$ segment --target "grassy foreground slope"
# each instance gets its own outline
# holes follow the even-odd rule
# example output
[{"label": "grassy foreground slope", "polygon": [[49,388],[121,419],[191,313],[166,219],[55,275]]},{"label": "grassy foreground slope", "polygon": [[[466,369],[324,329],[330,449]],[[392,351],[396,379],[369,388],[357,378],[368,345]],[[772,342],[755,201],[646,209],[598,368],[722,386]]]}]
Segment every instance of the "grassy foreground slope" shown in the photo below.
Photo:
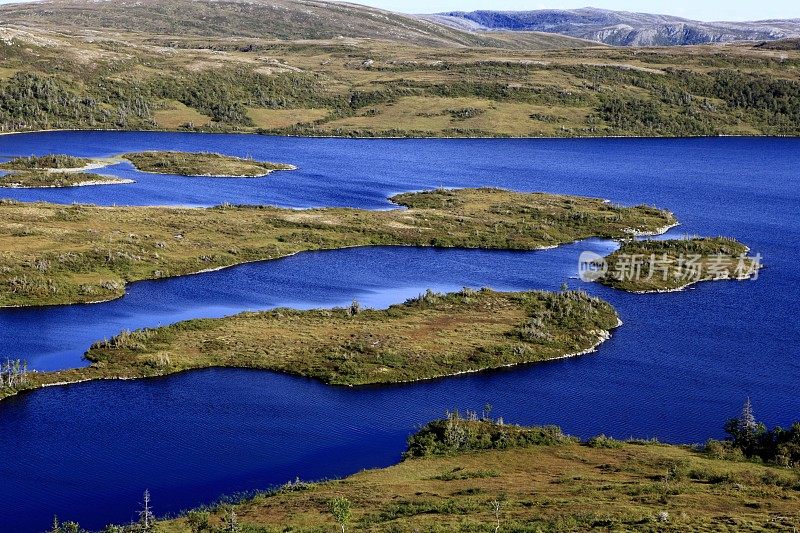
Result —
[{"label": "grassy foreground slope", "polygon": [[407,209],[380,211],[334,208],[296,210],[271,207],[246,207],[224,206],[207,209],[164,208],[112,208],[0,202],[0,305],[24,306],[89,302],[122,296],[126,282],[182,275],[250,261],[283,257],[301,251],[372,245],[401,245],[529,250],[566,243],[592,236],[619,238],[637,231],[655,232],[675,221],[671,213],[647,206],[618,207],[597,199],[536,193],[518,193],[495,189],[462,189],[400,194],[391,199]]},{"label": "grassy foreground slope", "polygon": [[621,442],[601,437],[582,443],[561,433],[557,428],[528,428],[452,418],[430,424],[411,439],[410,450],[426,448],[432,452],[423,457],[411,457],[390,468],[365,471],[342,480],[313,484],[293,483],[234,506],[222,505],[159,524],[159,532],[172,533],[195,531],[198,524],[209,523],[209,531],[221,531],[233,512],[242,531],[287,531],[310,532],[333,531],[337,526],[328,506],[339,497],[350,501],[352,515],[347,525],[348,531],[414,532],[579,531],[790,531],[800,523],[800,474],[795,470],[741,461],[722,460],[687,447],[645,442]]},{"label": "grassy foreground slope", "polygon": [[251,368],[278,371],[315,378],[331,384],[350,385],[404,382],[585,354],[610,337],[609,331],[619,325],[618,315],[608,303],[580,292],[501,293],[465,289],[461,292],[447,295],[428,293],[385,310],[362,310],[355,304],[348,309],[299,311],[286,309],[240,315],[216,320],[193,320],[166,327],[129,332],[96,344],[85,354],[91,366],[59,372],[21,373],[12,386],[0,388],[1,397],[51,384],[99,379],[132,378],[166,375],[186,370],[211,367]]},{"label": "grassy foreground slope", "polygon": [[[586,48],[583,43],[564,42],[561,49],[519,49],[503,35],[477,36],[494,42],[435,46],[405,35],[414,25],[403,26],[391,17],[366,15],[371,21],[394,24],[391,35],[360,36],[361,18],[351,19],[351,32],[335,30],[332,38],[308,33],[303,40],[277,40],[233,32],[227,37],[205,37],[208,31],[251,18],[205,18],[202,9],[268,9],[253,3],[194,2],[181,13],[187,22],[178,29],[169,27],[172,4],[142,1],[126,7],[115,2],[88,2],[77,8],[68,3],[31,3],[0,8],[0,17],[18,24],[3,27],[0,42],[0,131],[24,131],[55,128],[165,129],[347,136],[564,136],[637,135],[660,136],[703,135],[797,135],[800,131],[800,52],[743,45],[640,49]],[[116,30],[118,24],[139,16],[153,22]],[[192,20],[203,36],[184,31]],[[273,33],[277,39],[296,39],[296,35]],[[350,7],[337,6],[338,15]]]}]

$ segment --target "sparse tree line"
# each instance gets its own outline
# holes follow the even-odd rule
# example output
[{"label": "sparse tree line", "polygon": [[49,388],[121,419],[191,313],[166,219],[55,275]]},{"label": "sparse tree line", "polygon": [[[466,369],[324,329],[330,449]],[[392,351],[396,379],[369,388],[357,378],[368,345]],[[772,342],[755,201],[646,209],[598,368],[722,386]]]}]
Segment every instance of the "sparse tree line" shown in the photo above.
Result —
[{"label": "sparse tree line", "polygon": [[[548,68],[576,76],[581,83],[571,89],[508,83],[525,73],[504,65],[482,64],[452,70],[454,78],[446,83],[402,79],[377,82],[368,90],[354,88],[333,90],[323,75],[305,72],[277,73],[267,76],[244,67],[226,68],[197,72],[174,70],[170,75],[144,80],[115,79],[101,72],[83,84],[75,83],[62,76],[18,72],[0,84],[0,131],[66,127],[156,128],[153,113],[164,106],[164,100],[176,100],[212,118],[211,128],[231,129],[255,126],[247,112],[248,107],[285,108],[331,108],[329,118],[291,129],[293,133],[311,132],[327,120],[349,116],[366,107],[393,102],[404,96],[467,97],[561,107],[590,107],[595,109],[577,134],[614,133],[640,135],[712,135],[733,124],[747,123],[767,134],[800,134],[800,82],[760,73],[745,73],[725,67],[705,73],[670,68],[660,74],[600,66],[553,66]],[[480,112],[477,108],[450,109],[455,119],[467,119]],[[650,94],[640,95],[612,89],[627,86],[640,88]],[[467,129],[461,132],[466,135],[481,133]]]},{"label": "sparse tree line", "polygon": [[772,429],[768,429],[765,424],[756,420],[749,398],[745,403],[741,415],[726,422],[725,428],[728,438],[723,442],[711,440],[706,446],[706,450],[711,454],[726,458],[738,459],[743,457],[752,460],[760,460],[764,462],[795,468],[800,468],[800,422],[794,422],[788,429],[778,426]]},{"label": "sparse tree line", "polygon": [[[430,422],[409,438],[405,458],[453,454],[486,449],[499,449],[581,442],[580,439],[566,435],[557,426],[527,427],[504,423],[502,419],[490,419],[491,406],[487,405],[480,415],[474,411],[467,411],[464,416],[457,411],[448,412],[445,418]],[[707,454],[724,459],[761,461],[791,468],[800,468],[800,422],[795,422],[787,429],[779,427],[769,429],[755,418],[751,404],[748,398],[739,416],[731,419],[725,425],[726,439],[722,441],[710,439],[702,449]],[[623,442],[604,435],[600,435],[584,441],[587,446],[601,448],[613,448],[622,446]]]},{"label": "sparse tree line", "polygon": [[[186,513],[186,521],[193,533],[237,533],[242,531],[237,515],[231,505],[225,505],[223,511],[222,518],[217,525],[211,525],[211,513],[206,510],[194,510]],[[159,521],[154,514],[151,495],[148,489],[143,492],[143,499],[137,512],[138,520],[126,525],[109,525],[102,529],[102,533],[156,533],[160,532]],[[60,522],[58,517],[54,516],[52,525],[47,533],[91,533],[78,523],[73,521]]]},{"label": "sparse tree line", "polygon": [[27,362],[20,359],[7,359],[4,363],[0,364],[0,393],[4,389],[9,389],[13,390],[25,385],[28,377],[28,366]]}]

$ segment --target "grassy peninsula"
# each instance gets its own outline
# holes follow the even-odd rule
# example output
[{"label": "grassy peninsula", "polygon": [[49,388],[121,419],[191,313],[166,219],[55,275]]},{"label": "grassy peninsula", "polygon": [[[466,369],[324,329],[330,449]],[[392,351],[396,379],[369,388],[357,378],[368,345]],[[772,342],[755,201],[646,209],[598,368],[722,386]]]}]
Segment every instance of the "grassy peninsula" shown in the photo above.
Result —
[{"label": "grassy peninsula", "polygon": [[171,151],[151,151],[124,154],[120,157],[130,160],[139,171],[162,174],[170,174],[197,177],[261,177],[278,170],[293,170],[297,167],[287,164],[264,162],[213,153],[195,153]]},{"label": "grassy peninsula", "polygon": [[390,468],[365,471],[341,480],[317,483],[291,482],[276,490],[263,493],[235,505],[222,504],[159,523],[159,532],[176,533],[199,531],[225,531],[233,520],[244,531],[333,531],[339,522],[331,510],[335,501],[350,512],[345,514],[347,531],[566,531],[790,531],[800,523],[800,474],[797,470],[751,462],[742,456],[719,451],[734,448],[727,443],[711,442],[704,448],[667,445],[652,441],[619,441],[601,436],[584,441],[564,435],[557,427],[520,427],[471,415],[466,418],[455,415],[430,423],[410,438],[405,460]]},{"label": "grassy peninsula", "polygon": [[83,171],[101,168],[110,164],[115,160],[99,160],[83,158],[61,154],[50,154],[42,156],[31,156],[14,158],[7,162],[0,164],[0,170],[7,171],[5,175],[0,177],[0,188],[48,188],[129,183],[131,181],[109,176],[104,176]]},{"label": "grassy peninsula", "polygon": [[215,367],[256,368],[312,377],[335,385],[360,385],[411,381],[572,356],[590,351],[609,337],[609,331],[620,323],[616,311],[608,303],[580,292],[549,293],[545,292],[509,293],[467,289],[451,295],[428,293],[385,310],[362,310],[357,303],[346,309],[301,311],[286,309],[257,313],[246,313],[222,319],[191,320],[160,328],[121,333],[114,338],[96,343],[86,354],[90,367],[56,372],[26,372],[21,365],[9,387],[0,384],[0,398],[44,386],[68,382],[160,376],[192,369]]},{"label": "grassy peninsula", "polygon": [[243,314],[221,319],[192,320],[165,327],[123,333],[114,338],[96,343],[86,354],[90,367],[58,372],[22,372],[12,387],[0,388],[0,397],[50,384],[98,379],[133,378],[165,375],[191,369],[211,367],[253,368],[284,372],[315,378],[329,384],[356,385],[411,381],[565,357],[590,351],[609,337],[609,331],[620,323],[616,312],[608,303],[580,292],[547,293],[543,292],[509,293],[465,289],[458,293],[444,295],[430,292],[385,310],[362,310],[357,303],[346,309],[300,311],[288,309]]},{"label": "grassy peninsula", "polygon": [[166,372],[212,366],[229,366],[268,369],[313,377],[332,384],[355,385],[409,381],[557,358],[590,350],[607,338],[609,331],[619,325],[617,314],[609,304],[580,292],[547,293],[543,292],[499,293],[486,289],[475,291],[466,289],[458,293],[444,295],[430,292],[386,310],[361,310],[356,303],[348,309],[301,311],[285,309],[261,313],[248,313],[228,318],[189,321],[162,328],[127,333],[93,346],[85,356],[97,367],[136,369],[133,373]]},{"label": "grassy peninsula", "polygon": [[479,189],[442,190],[394,195],[392,201],[407,208],[382,211],[335,208],[296,210],[271,207],[227,206],[205,209],[134,207],[108,208],[84,205],[63,206],[39,203],[0,201],[0,306],[24,306],[79,303],[111,299],[123,295],[126,282],[182,275],[257,260],[274,259],[302,251],[373,245],[399,245],[529,250],[561,244],[593,236],[617,238],[643,231],[656,231],[675,222],[672,213],[647,206],[619,207],[597,199],[539,193],[522,193],[487,188]]},{"label": "grassy peninsula", "polygon": [[683,239],[627,241],[616,251],[606,258],[608,270],[598,281],[611,287],[632,292],[659,292],[676,291],[702,281],[726,280],[731,279],[743,280],[755,277],[761,267],[760,260],[754,257],[748,257],[749,248],[734,239],[723,237],[696,238]]},{"label": "grassy peninsula", "polygon": [[0,188],[55,188],[94,185],[106,185],[130,183],[132,181],[114,177],[82,172],[62,172],[33,171],[29,172],[16,172],[0,177]]}]

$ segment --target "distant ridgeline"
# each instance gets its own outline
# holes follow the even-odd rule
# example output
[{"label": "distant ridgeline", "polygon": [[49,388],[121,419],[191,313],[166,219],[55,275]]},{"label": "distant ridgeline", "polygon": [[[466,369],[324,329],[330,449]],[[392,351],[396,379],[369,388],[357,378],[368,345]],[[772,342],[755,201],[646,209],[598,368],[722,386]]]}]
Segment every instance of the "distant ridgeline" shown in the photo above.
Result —
[{"label": "distant ridgeline", "polygon": [[800,21],[796,19],[774,20],[751,22],[701,22],[672,16],[618,11],[590,8],[569,10],[551,9],[513,12],[484,10],[469,12],[450,12],[427,16],[427,19],[459,28],[481,31],[536,31],[560,34],[618,46],[659,46],[692,45],[739,41],[769,41],[800,36]]}]

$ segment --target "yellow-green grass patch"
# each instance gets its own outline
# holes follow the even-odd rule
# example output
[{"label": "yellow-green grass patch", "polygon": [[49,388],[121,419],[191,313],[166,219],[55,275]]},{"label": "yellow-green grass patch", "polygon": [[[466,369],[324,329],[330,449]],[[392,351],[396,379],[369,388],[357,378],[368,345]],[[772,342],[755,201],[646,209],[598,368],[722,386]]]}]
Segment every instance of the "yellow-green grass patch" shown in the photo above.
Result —
[{"label": "yellow-green grass patch", "polygon": [[257,108],[248,108],[247,112],[248,116],[257,128],[266,129],[279,129],[288,128],[300,124],[310,123],[324,118],[331,112],[326,109],[279,109]]},{"label": "yellow-green grass patch", "polygon": [[205,115],[194,109],[189,107],[182,103],[177,101],[169,101],[169,108],[158,110],[153,113],[153,119],[159,127],[166,129],[177,129],[183,127],[200,127],[209,125],[212,121],[211,117]]}]

